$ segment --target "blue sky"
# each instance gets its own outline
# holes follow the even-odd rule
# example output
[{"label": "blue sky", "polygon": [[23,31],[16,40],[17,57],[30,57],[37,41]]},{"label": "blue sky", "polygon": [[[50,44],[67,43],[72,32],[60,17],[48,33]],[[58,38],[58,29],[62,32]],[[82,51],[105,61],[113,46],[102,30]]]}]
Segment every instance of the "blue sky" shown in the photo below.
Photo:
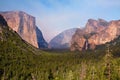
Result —
[{"label": "blue sky", "polygon": [[116,20],[120,19],[120,0],[1,0],[0,3],[0,11],[16,11],[14,10],[20,11],[18,10],[23,11],[36,17],[36,23],[37,25],[41,30],[42,31],[45,38],[48,42],[55,36],[61,32],[67,29],[79,27],[84,27],[88,19],[92,18],[95,19],[102,18],[108,21],[112,20]]}]

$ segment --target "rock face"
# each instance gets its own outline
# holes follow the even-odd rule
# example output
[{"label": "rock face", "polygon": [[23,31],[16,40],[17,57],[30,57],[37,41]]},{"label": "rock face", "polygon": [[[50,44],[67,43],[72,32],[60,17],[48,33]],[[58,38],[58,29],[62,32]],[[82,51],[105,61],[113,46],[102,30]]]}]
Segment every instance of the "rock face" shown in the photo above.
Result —
[{"label": "rock face", "polygon": [[120,20],[117,20],[108,22],[102,19],[95,20],[91,19],[89,19],[87,23],[85,28],[81,30],[80,29],[76,31],[76,32],[72,38],[71,47],[71,51],[78,50],[93,49],[94,49],[96,45],[104,44],[111,41],[116,38],[120,35]]},{"label": "rock face", "polygon": [[82,50],[85,42],[86,40],[83,35],[84,35],[84,31],[80,29],[77,29],[75,33],[72,37],[71,46],[71,51],[78,50]]},{"label": "rock face", "polygon": [[4,26],[2,25],[7,26],[8,25],[6,21],[5,20],[1,14],[0,16],[0,25]]},{"label": "rock face", "polygon": [[71,42],[72,37],[75,32],[77,29],[78,28],[74,28],[72,29],[66,30],[62,32],[55,37],[50,41],[49,46],[51,49],[66,49],[70,48]]},{"label": "rock face", "polygon": [[37,39],[36,35],[36,31],[34,30],[36,30],[35,21],[35,17],[32,16],[25,13],[26,12],[18,11],[9,11],[7,12],[1,12],[0,14],[4,17],[7,22],[9,27],[10,27],[19,34],[22,38],[23,39],[34,46],[38,48]]},{"label": "rock face", "polygon": [[37,40],[39,48],[48,48],[48,44],[47,43],[43,37],[42,33],[38,27],[36,27]]},{"label": "rock face", "polygon": [[95,33],[93,32],[99,32],[105,29],[109,24],[108,22],[102,19],[95,20],[93,19],[89,19],[86,25],[85,30],[86,33],[93,33],[91,32]]},{"label": "rock face", "polygon": [[7,28],[6,25],[7,27],[7,23],[1,14],[0,16],[0,41],[3,41],[3,28]]},{"label": "rock face", "polygon": [[18,33],[22,38],[24,40],[36,47],[39,48],[44,48],[48,45],[47,44],[43,37],[41,32],[36,26],[35,21],[35,17],[32,16],[24,12],[20,11],[9,11],[5,12],[0,12],[0,14],[4,17],[8,24],[8,26]]}]

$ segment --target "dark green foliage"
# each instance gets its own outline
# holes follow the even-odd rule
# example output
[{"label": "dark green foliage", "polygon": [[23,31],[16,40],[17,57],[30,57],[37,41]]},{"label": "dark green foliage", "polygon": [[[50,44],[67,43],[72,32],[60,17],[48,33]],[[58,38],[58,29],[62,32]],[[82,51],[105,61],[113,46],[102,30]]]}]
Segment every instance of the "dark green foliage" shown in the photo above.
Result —
[{"label": "dark green foliage", "polygon": [[49,80],[53,80],[54,79],[53,74],[51,70],[50,68],[48,78]]}]

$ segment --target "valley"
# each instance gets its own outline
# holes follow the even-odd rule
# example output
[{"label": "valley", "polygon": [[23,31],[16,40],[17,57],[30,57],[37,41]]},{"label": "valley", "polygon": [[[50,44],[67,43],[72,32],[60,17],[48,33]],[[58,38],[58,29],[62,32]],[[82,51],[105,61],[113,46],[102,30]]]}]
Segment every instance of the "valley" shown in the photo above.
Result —
[{"label": "valley", "polygon": [[[45,41],[43,36],[41,32],[38,28],[35,28],[33,32],[35,34],[29,34],[32,29],[29,29],[32,27],[28,25],[26,27],[25,25],[26,23],[30,23],[25,20],[27,22],[24,22],[24,16],[23,18],[23,23],[20,21],[20,25],[24,25],[21,27],[25,26],[23,30],[19,25],[20,31],[15,30],[9,25],[16,24],[8,20],[14,20],[13,18],[10,19],[6,18],[5,19],[3,15],[0,15],[0,79],[3,80],[120,80],[120,51],[119,46],[120,48],[120,44],[119,27],[119,21],[117,21],[117,26],[116,26],[118,29],[115,35],[114,34],[112,38],[110,38],[111,40],[103,44],[96,45],[94,49],[87,48],[83,49],[78,48],[82,48],[80,43],[84,44],[88,42],[80,42],[80,40],[87,39],[83,37],[88,37],[88,33],[84,33],[79,29],[75,32],[76,28],[73,32],[70,30],[66,31],[57,36],[58,37],[53,40],[53,44],[55,42],[59,42],[59,45],[55,44],[52,46],[58,46],[57,48],[63,48],[61,44],[64,43],[70,43],[71,39],[77,44],[73,45],[73,46],[77,50],[70,50],[70,45],[66,45],[64,49],[55,49],[55,48],[51,49],[48,47],[48,43]],[[93,36],[98,36],[103,33],[100,30],[100,33],[90,35],[91,31],[89,35],[95,37]],[[97,28],[89,29],[91,26],[87,26],[89,30],[89,31],[95,29],[99,28],[99,26],[97,26]],[[29,35],[28,39],[23,38],[22,36],[27,36],[25,35]],[[37,35],[39,36],[34,36],[36,41],[34,42],[33,36],[32,38],[31,35]],[[33,44],[26,40],[33,40],[34,44]],[[21,12],[18,14],[26,15],[26,13]],[[34,25],[34,27],[36,27],[34,21],[32,21]],[[106,33],[109,33],[109,28],[108,28]],[[96,21],[99,25],[99,19],[98,22]],[[63,36],[61,37],[59,39],[59,36]],[[87,38],[88,40],[89,42],[89,38]],[[115,22],[112,23],[116,23],[116,20]],[[19,20],[15,20],[17,21],[19,21]],[[99,40],[99,39],[100,38],[96,39]],[[37,44],[37,46],[34,45]],[[28,29],[25,28],[27,27]]]}]

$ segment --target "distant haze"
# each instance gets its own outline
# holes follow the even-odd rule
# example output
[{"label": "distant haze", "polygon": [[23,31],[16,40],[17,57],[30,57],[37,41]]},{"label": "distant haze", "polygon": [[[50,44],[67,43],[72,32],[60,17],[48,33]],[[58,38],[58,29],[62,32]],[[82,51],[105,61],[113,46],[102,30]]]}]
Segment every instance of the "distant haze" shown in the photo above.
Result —
[{"label": "distant haze", "polygon": [[111,20],[115,20],[120,19],[120,0],[1,0],[0,3],[0,11],[14,11],[18,10],[19,11],[23,11],[27,13],[32,15],[32,16],[36,17],[36,21],[37,25],[41,30],[43,34],[43,35],[48,42],[55,36],[61,32],[67,29],[79,27],[84,27],[86,23],[89,18],[97,19],[98,18],[102,18],[108,21]]}]

